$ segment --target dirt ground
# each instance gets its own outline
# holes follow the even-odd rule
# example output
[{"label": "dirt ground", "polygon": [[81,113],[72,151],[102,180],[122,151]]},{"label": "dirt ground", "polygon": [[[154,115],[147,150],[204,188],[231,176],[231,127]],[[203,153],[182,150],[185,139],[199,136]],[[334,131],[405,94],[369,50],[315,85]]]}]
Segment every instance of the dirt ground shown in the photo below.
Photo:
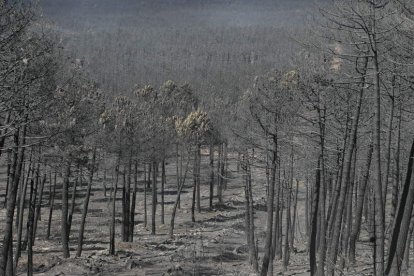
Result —
[{"label": "dirt ground", "polygon": [[[196,223],[191,223],[191,178],[187,179],[187,184],[183,192],[181,208],[177,213],[175,228],[175,236],[172,241],[168,235],[171,213],[176,195],[176,187],[175,164],[171,163],[167,165],[167,181],[165,201],[165,224],[160,224],[160,205],[157,210],[157,235],[150,234],[151,207],[151,191],[148,192],[148,227],[143,225],[143,186],[142,175],[137,197],[136,222],[134,233],[134,242],[128,243],[120,242],[121,190],[117,192],[117,203],[116,256],[108,256],[109,240],[109,225],[110,213],[104,193],[101,174],[98,179],[94,182],[86,225],[84,250],[81,258],[74,258],[76,247],[83,199],[86,189],[86,184],[78,188],[77,200],[70,238],[71,259],[63,259],[61,251],[60,226],[61,205],[60,196],[61,184],[57,188],[50,240],[45,239],[49,206],[49,187],[46,185],[41,218],[34,247],[34,263],[35,275],[49,276],[66,275],[116,275],[120,276],[133,275],[255,275],[249,265],[244,227],[244,193],[241,176],[236,171],[235,161],[230,163],[227,189],[224,193],[225,206],[209,211],[208,207],[209,185],[209,171],[207,163],[208,156],[202,156],[202,212],[196,214]],[[283,272],[280,262],[275,261],[274,275],[309,275],[304,209],[305,205],[305,188],[300,186],[298,202],[298,213],[295,244],[295,253],[291,254],[290,265],[287,272]],[[256,171],[253,176],[254,192],[256,214],[255,219],[256,231],[259,247],[259,258],[263,252],[265,232],[265,185],[260,173]],[[350,275],[370,275],[370,263],[372,262],[369,243],[364,241],[364,234],[361,235],[362,242],[358,243],[356,268],[343,274]],[[24,251],[18,267],[18,275],[25,275],[27,259]],[[4,225],[5,209],[0,209],[0,233]],[[3,202],[5,189],[2,188],[0,202]]]}]

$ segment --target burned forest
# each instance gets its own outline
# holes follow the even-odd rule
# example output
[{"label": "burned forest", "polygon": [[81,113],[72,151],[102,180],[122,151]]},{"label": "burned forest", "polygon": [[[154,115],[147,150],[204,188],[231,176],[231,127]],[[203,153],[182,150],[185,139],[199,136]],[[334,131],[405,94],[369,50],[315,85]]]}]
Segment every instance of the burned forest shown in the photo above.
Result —
[{"label": "burned forest", "polygon": [[261,275],[332,276],[339,275],[414,276],[414,3],[409,0],[17,0],[0,0],[0,276],[115,275]]}]

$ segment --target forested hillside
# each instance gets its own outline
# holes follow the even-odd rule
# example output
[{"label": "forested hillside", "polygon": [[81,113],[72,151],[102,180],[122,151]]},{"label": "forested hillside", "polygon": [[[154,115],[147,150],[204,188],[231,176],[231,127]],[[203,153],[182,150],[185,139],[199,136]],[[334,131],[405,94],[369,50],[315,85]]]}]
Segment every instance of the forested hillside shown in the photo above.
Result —
[{"label": "forested hillside", "polygon": [[414,167],[414,5],[408,0],[335,0],[331,1],[187,0],[76,0],[0,1],[0,276],[31,275],[360,275],[390,276],[413,275],[414,189],[413,171]]},{"label": "forested hillside", "polygon": [[296,30],[302,29],[306,18],[306,12],[312,5],[307,1],[121,1],[106,0],[102,1],[48,1],[44,0],[40,2],[46,16],[52,25],[64,39],[65,47],[71,52],[73,57],[82,59],[95,78],[108,90],[115,94],[132,90],[134,86],[149,83],[159,86],[166,80],[171,79],[181,82],[189,82],[198,90],[208,93],[234,95],[239,93],[255,75],[289,63],[289,55],[298,49],[289,37]]}]

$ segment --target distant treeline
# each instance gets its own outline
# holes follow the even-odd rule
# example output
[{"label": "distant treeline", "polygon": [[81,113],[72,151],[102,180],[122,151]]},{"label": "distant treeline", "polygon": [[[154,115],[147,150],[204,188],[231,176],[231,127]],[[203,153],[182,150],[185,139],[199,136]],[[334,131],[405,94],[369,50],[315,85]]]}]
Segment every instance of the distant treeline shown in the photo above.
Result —
[{"label": "distant treeline", "polygon": [[132,90],[137,85],[151,83],[157,86],[167,79],[172,79],[182,82],[190,82],[199,93],[206,93],[235,98],[256,75],[281,66],[289,66],[288,53],[297,49],[289,38],[289,33],[298,33],[306,18],[305,11],[313,5],[308,1],[190,1],[186,0],[162,1],[138,1],[124,0],[121,5],[119,1],[107,0],[98,1],[94,0],[84,1],[40,0],[46,18],[51,18],[50,27],[65,38],[65,46],[74,58],[83,60],[87,68],[106,90],[114,94]]}]

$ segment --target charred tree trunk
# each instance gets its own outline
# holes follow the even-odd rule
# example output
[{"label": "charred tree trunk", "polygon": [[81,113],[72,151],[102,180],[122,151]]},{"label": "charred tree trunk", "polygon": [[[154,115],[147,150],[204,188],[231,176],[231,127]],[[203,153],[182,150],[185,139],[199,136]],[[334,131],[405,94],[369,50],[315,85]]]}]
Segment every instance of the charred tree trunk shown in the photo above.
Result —
[{"label": "charred tree trunk", "polygon": [[[51,198],[49,213],[49,216],[47,229],[46,238],[48,239],[50,238],[50,234],[51,228],[52,219],[54,204],[56,188],[57,178],[57,172],[55,171],[54,175],[53,188]],[[52,178],[50,174],[50,182],[52,182]]]},{"label": "charred tree trunk", "polygon": [[137,195],[138,177],[138,161],[135,161],[134,172],[134,186],[133,191],[131,204],[130,221],[130,226],[129,235],[130,233],[129,241],[132,242],[133,242],[134,234],[135,223],[135,219],[136,199]]},{"label": "charred tree trunk", "polygon": [[308,177],[306,177],[306,183],[305,181],[306,189],[305,208],[305,215],[306,231],[306,235],[309,240],[310,233],[309,228],[310,230],[310,220],[311,214],[310,214],[312,207],[311,209],[310,202],[311,202],[310,197],[310,193]]},{"label": "charred tree trunk", "polygon": [[165,212],[164,202],[165,203],[164,193],[166,181],[166,173],[165,164],[165,160],[162,161],[162,165],[161,184],[161,224],[164,224],[165,222],[164,220]]},{"label": "charred tree trunk", "polygon": [[196,146],[196,148],[194,152],[193,171],[193,190],[192,197],[191,214],[191,218],[192,222],[195,222],[195,209],[196,203],[197,185],[197,172],[198,160],[198,156],[197,149],[198,151],[198,146]]},{"label": "charred tree trunk", "polygon": [[70,162],[67,162],[66,164],[63,183],[62,192],[62,206],[61,227],[61,234],[62,244],[63,256],[64,258],[68,258],[70,257],[69,248],[69,236],[67,220],[68,214],[68,188],[69,184],[70,168]]},{"label": "charred tree trunk", "polygon": [[391,163],[391,144],[392,140],[393,124],[394,115],[395,103],[395,98],[394,96],[395,92],[395,88],[396,76],[394,75],[392,79],[392,94],[390,97],[391,102],[390,107],[391,108],[389,118],[389,122],[387,134],[386,163],[386,169],[384,178],[384,182],[382,194],[384,205],[383,207],[384,211],[384,216],[385,214],[385,206],[387,202],[387,196],[389,180],[390,171]]},{"label": "charred tree trunk", "polygon": [[222,168],[223,182],[223,186],[224,190],[227,190],[228,180],[227,171],[228,173],[228,143],[226,142],[224,143],[223,158]]},{"label": "charred tree trunk", "polygon": [[[13,223],[15,207],[17,195],[17,191],[22,171],[22,167],[24,158],[25,147],[22,146],[25,144],[26,128],[24,123],[23,130],[17,130],[14,135],[13,162],[11,180],[11,185],[9,191],[7,195],[8,199],[7,198],[6,220],[4,229],[3,250],[3,255],[0,261],[0,275],[5,276],[7,263],[10,265],[10,260],[7,258],[13,258],[13,245],[12,241],[13,237]],[[13,262],[11,260],[11,265]]]},{"label": "charred tree trunk", "polygon": [[180,197],[183,187],[184,187],[187,174],[189,166],[190,160],[190,156],[188,156],[188,160],[186,164],[185,172],[183,177],[180,177],[180,181],[179,185],[176,199],[173,208],[170,223],[169,235],[172,240],[174,237],[174,229],[176,213],[180,201]]},{"label": "charred tree trunk", "polygon": [[197,198],[197,210],[199,214],[201,211],[201,191],[200,178],[201,180],[200,174],[201,158],[200,145],[197,145],[196,156],[196,180]]},{"label": "charred tree trunk", "polygon": [[151,234],[154,235],[156,234],[156,218],[157,198],[157,169],[158,165],[155,161],[151,164],[153,165],[152,172],[152,215]]},{"label": "charred tree trunk", "polygon": [[328,220],[327,235],[327,239],[332,240],[332,236],[333,228],[335,222],[336,216],[336,212],[341,191],[345,165],[344,161],[345,154],[348,146],[349,134],[349,122],[350,118],[347,115],[346,123],[343,145],[342,149],[338,148],[338,154],[337,163],[338,169],[337,173],[334,187],[331,198],[329,204],[327,216]]},{"label": "charred tree trunk", "polygon": [[214,147],[211,143],[210,146],[209,158],[210,172],[210,184],[209,203],[209,207],[211,211],[213,208],[214,187],[214,181],[215,177],[214,170]]},{"label": "charred tree trunk", "polygon": [[319,132],[320,144],[320,186],[319,190],[320,194],[319,199],[319,224],[318,235],[319,243],[318,254],[319,258],[318,263],[318,268],[317,272],[319,276],[324,276],[325,274],[326,245],[326,194],[325,163],[325,141],[326,119],[326,108],[321,102],[318,111]]},{"label": "charred tree trunk", "polygon": [[349,247],[349,259],[351,263],[355,263],[356,244],[360,231],[361,225],[362,215],[364,204],[364,200],[366,196],[366,190],[369,178],[370,169],[372,157],[373,147],[371,143],[368,149],[364,175],[362,181],[359,186],[358,196],[356,203],[356,211],[354,217],[354,222],[352,227],[352,231],[350,236]]},{"label": "charred tree trunk", "polygon": [[27,241],[28,246],[27,253],[28,257],[27,262],[27,269],[28,275],[33,275],[33,248],[32,250],[33,244],[33,239],[34,241],[33,232],[34,213],[35,207],[35,199],[33,198],[34,192],[34,182],[32,178],[30,188],[29,209],[29,213],[27,221],[27,227],[28,243]]},{"label": "charred tree trunk", "polygon": [[[147,182],[150,182],[150,173],[148,173],[148,178],[147,175],[146,166],[144,163],[144,185],[143,183],[144,189],[144,227],[147,227],[148,222],[147,205],[147,189],[148,185]],[[150,169],[151,165],[150,164],[148,169],[150,172]]]},{"label": "charred tree trunk", "polygon": [[316,275],[317,269],[317,257],[316,259],[317,247],[316,241],[317,239],[318,222],[319,204],[320,206],[319,199],[320,193],[321,171],[321,162],[320,157],[318,161],[318,166],[316,172],[316,179],[313,194],[313,198],[311,220],[311,229],[309,245],[309,250],[310,270],[311,276]]},{"label": "charred tree trunk", "polygon": [[41,210],[41,203],[42,205],[44,187],[46,182],[47,177],[46,173],[44,173],[43,178],[41,182],[41,185],[39,193],[39,199],[36,206],[34,219],[33,232],[33,245],[36,237],[37,225],[40,218]]},{"label": "charred tree trunk", "polygon": [[176,145],[176,177],[177,193],[177,195],[180,187],[181,179],[182,166],[181,159],[179,152],[181,151],[179,149],[180,147],[178,142]]},{"label": "charred tree trunk", "polygon": [[293,240],[291,241],[292,237],[293,239],[292,233],[296,229],[292,228],[291,211],[291,206],[292,190],[294,178],[294,160],[293,143],[293,139],[292,139],[290,163],[290,178],[288,182],[286,182],[287,199],[286,208],[286,229],[285,240],[283,262],[283,267],[284,271],[287,271],[287,268],[289,264],[290,258],[290,249],[291,251],[290,243],[294,241]]},{"label": "charred tree trunk", "polygon": [[251,181],[251,172],[249,167],[248,154],[247,152],[243,157],[243,161],[242,165],[245,190],[245,223],[246,231],[247,243],[249,250],[249,260],[255,272],[257,273],[259,268],[258,265],[257,253],[255,241],[254,222],[253,203]]},{"label": "charred tree trunk", "polygon": [[269,195],[267,201],[267,219],[266,236],[265,249],[264,254],[261,271],[260,276],[266,276],[268,273],[269,263],[272,258],[272,241],[273,231],[272,233],[273,225],[273,217],[274,201],[274,197],[276,177],[276,165],[278,153],[278,138],[275,133],[272,137],[272,145],[273,147],[271,151],[271,177],[269,191]]},{"label": "charred tree trunk", "polygon": [[104,171],[103,180],[104,192],[104,196],[106,199],[107,195],[107,169],[105,166]]},{"label": "charred tree trunk", "polygon": [[18,225],[16,246],[15,261],[15,265],[14,263],[15,270],[17,269],[18,261],[21,256],[22,242],[23,225],[24,213],[26,198],[27,188],[30,175],[31,172],[33,171],[31,162],[31,158],[30,158],[28,167],[28,171],[25,179],[23,185],[21,192],[20,209],[18,213],[18,218],[19,222]]},{"label": "charred tree trunk", "polygon": [[222,152],[222,144],[220,144],[218,148],[218,153],[217,172],[217,192],[218,204],[220,207],[223,203],[223,198],[222,193],[223,195],[223,179],[221,173],[222,164],[223,160],[222,161],[223,156]]},{"label": "charred tree trunk", "polygon": [[293,251],[294,249],[295,236],[296,228],[297,212],[298,194],[299,186],[299,182],[300,181],[296,180],[295,194],[294,201],[292,227],[290,242],[290,247]]},{"label": "charred tree trunk", "polygon": [[291,179],[290,180],[286,182],[286,191],[287,199],[286,208],[286,223],[284,247],[283,262],[283,270],[286,271],[289,264],[290,256],[290,245],[291,231],[293,231],[291,228],[291,191],[293,179],[293,175],[290,175]]},{"label": "charred tree trunk", "polygon": [[397,215],[394,221],[393,229],[389,247],[389,253],[385,275],[400,275],[401,271],[402,260],[403,260],[409,231],[410,221],[412,216],[414,200],[414,185],[411,185],[411,181],[413,169],[414,157],[414,139],[413,141],[408,162],[406,179],[404,184],[399,203]]},{"label": "charred tree trunk", "polygon": [[352,213],[353,199],[353,195],[355,183],[356,160],[357,153],[355,149],[353,162],[350,181],[349,186],[347,190],[345,215],[343,219],[342,231],[341,235],[342,243],[341,248],[342,246],[342,252],[340,260],[340,271],[345,267],[346,257],[348,257],[349,249],[349,240],[352,229],[352,219],[353,215]]},{"label": "charred tree trunk", "polygon": [[283,205],[284,191],[282,183],[281,175],[280,156],[279,159],[279,164],[277,168],[278,189],[279,205],[275,208],[279,210],[279,214],[277,215],[278,219],[277,225],[277,229],[273,230],[277,233],[275,233],[275,237],[277,238],[276,244],[274,244],[275,248],[275,257],[277,260],[281,260],[283,256],[283,235],[282,231],[283,227],[282,223],[283,219]]},{"label": "charred tree trunk", "polygon": [[272,249],[272,259],[274,260],[276,256],[277,256],[279,260],[282,256],[282,252],[281,250],[282,246],[280,242],[279,241],[279,230],[281,223],[280,215],[280,211],[283,206],[281,206],[281,191],[280,170],[280,164],[278,164],[277,167],[277,186],[275,191],[276,193],[275,198],[276,200],[275,205],[274,224],[273,235],[272,244],[273,242]]},{"label": "charred tree trunk", "polygon": [[112,201],[111,202],[111,216],[110,229],[109,250],[109,254],[111,255],[115,255],[115,227],[116,207],[116,196],[118,187],[119,175],[119,159],[118,159],[115,171],[116,176],[115,177],[115,184],[112,185],[113,189],[111,190],[111,194],[110,196]]},{"label": "charred tree trunk", "polygon": [[375,110],[373,119],[375,128],[374,135],[374,156],[375,186],[374,190],[375,196],[375,213],[376,211],[375,220],[375,256],[374,267],[376,276],[382,276],[384,273],[384,236],[385,232],[384,213],[384,203],[382,193],[382,183],[381,160],[381,86],[379,62],[378,51],[377,52],[375,41],[373,49],[374,83],[375,98],[374,100]]},{"label": "charred tree trunk", "polygon": [[[87,189],[86,194],[84,201],[82,215],[79,231],[78,239],[78,243],[76,257],[80,257],[82,253],[83,242],[84,236],[84,232],[87,214],[88,212],[88,207],[90,199],[90,195],[93,182],[94,170],[95,170],[96,154],[96,148],[94,148],[92,157],[91,164],[89,171],[89,176]],[[82,180],[82,175],[81,178]]]},{"label": "charred tree trunk", "polygon": [[401,169],[400,168],[400,157],[401,141],[401,137],[402,109],[402,105],[401,103],[399,104],[398,123],[397,136],[396,143],[397,141],[395,156],[395,172],[393,184],[392,189],[392,194],[391,209],[390,218],[391,216],[390,226],[394,225],[393,224],[393,220],[394,220],[397,208],[399,193]]},{"label": "charred tree trunk", "polygon": [[81,168],[77,168],[79,169],[78,174],[78,178],[77,176],[73,183],[72,192],[71,205],[69,210],[68,219],[68,235],[70,235],[72,223],[72,220],[74,212],[76,201],[76,195],[78,183],[82,188],[82,175]]},{"label": "charred tree trunk", "polygon": [[130,196],[131,178],[132,158],[132,154],[131,152],[128,159],[128,163],[126,171],[126,173],[124,168],[122,198],[122,219],[122,241],[124,242],[128,242],[129,238],[129,233],[130,225],[129,227],[130,219]]},{"label": "charred tree trunk", "polygon": [[[329,249],[328,254],[329,259],[327,267],[327,275],[334,275],[334,270],[337,259],[339,243],[340,233],[345,204],[346,194],[347,188],[350,181],[351,175],[351,169],[353,157],[354,152],[356,147],[357,139],[358,128],[361,109],[365,87],[365,74],[368,63],[368,59],[365,59],[364,68],[364,72],[361,78],[361,86],[354,114],[352,123],[350,140],[347,151],[344,154],[344,169],[342,181],[340,189],[340,194],[338,199],[338,203],[333,214],[332,227],[331,229],[332,233],[332,238]],[[379,186],[379,193],[381,196],[382,191]]]},{"label": "charred tree trunk", "polygon": [[[10,185],[11,181],[11,176],[10,178],[11,170],[11,152],[12,151],[8,150],[7,159],[7,163],[6,178],[7,176],[6,185],[5,195],[4,204],[4,208],[7,208],[7,201],[9,190]],[[0,153],[2,152],[0,149]]]}]

